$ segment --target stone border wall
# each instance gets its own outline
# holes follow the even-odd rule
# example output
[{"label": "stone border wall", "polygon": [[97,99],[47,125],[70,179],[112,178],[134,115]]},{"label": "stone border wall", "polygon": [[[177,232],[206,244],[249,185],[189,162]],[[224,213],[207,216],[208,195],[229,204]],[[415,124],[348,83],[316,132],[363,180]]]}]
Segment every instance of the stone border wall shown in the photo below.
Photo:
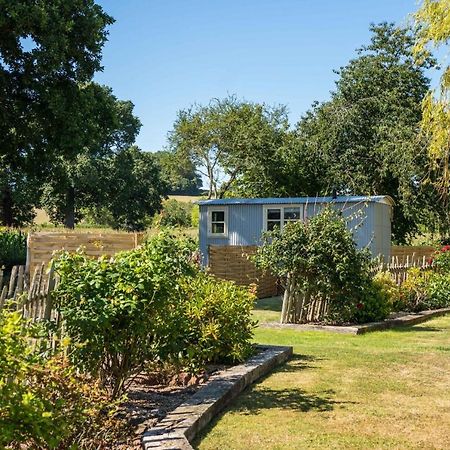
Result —
[{"label": "stone border wall", "polygon": [[258,346],[261,351],[243,364],[226,369],[223,374],[213,380],[198,391],[186,402],[167,415],[157,426],[146,431],[142,437],[142,446],[144,450],[167,449],[192,450],[191,442],[202,429],[248,386],[258,379],[268,374],[274,367],[287,361],[293,353],[292,347],[268,346]]}]

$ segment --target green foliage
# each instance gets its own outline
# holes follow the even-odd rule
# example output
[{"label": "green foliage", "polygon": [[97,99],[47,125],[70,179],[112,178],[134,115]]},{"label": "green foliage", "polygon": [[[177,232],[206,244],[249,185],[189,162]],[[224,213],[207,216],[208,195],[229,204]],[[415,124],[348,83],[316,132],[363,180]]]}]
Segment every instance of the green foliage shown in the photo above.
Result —
[{"label": "green foliage", "polygon": [[266,105],[237,100],[234,96],[220,100],[213,100],[207,106],[196,105],[187,110],[180,111],[170,136],[170,143],[174,153],[181,158],[188,158],[197,169],[209,182],[208,198],[215,197],[222,197],[235,187],[249,195],[262,195],[260,188],[267,178],[271,179],[278,176],[276,160],[277,151],[284,144],[288,122],[286,107],[270,107]]},{"label": "green foliage", "polygon": [[80,212],[83,207],[102,205],[106,203],[111,190],[118,186],[127,191],[133,188],[114,179],[115,173],[111,173],[111,160],[118,154],[117,158],[124,159],[122,153],[133,143],[141,125],[139,120],[133,115],[133,104],[128,101],[120,101],[113,94],[110,88],[93,83],[88,83],[77,87],[77,91],[73,93],[70,103],[65,104],[67,116],[71,118],[70,125],[64,126],[59,132],[59,138],[65,142],[64,146],[74,148],[69,156],[61,155],[53,160],[51,179],[45,184],[42,203],[54,223],[63,223],[70,228],[80,219]]},{"label": "green foliage", "polygon": [[193,249],[190,242],[176,239],[165,234],[151,239],[140,248],[133,251],[118,253],[111,262],[106,257],[95,260],[87,257],[80,253],[73,254],[62,253],[55,263],[55,270],[59,273],[61,280],[55,295],[58,307],[65,318],[68,334],[72,341],[73,347],[71,357],[77,367],[99,375],[103,382],[110,387],[114,396],[120,392],[130,375],[140,370],[143,364],[147,359],[163,357],[171,349],[175,323],[170,322],[171,312],[167,305],[170,300],[174,302],[174,309],[179,295],[179,288],[176,281],[181,275],[190,274],[194,269],[188,258]]},{"label": "green foliage", "polygon": [[[330,303],[329,319],[335,322],[348,322],[358,318],[357,305],[366,301],[373,303],[372,298],[377,295],[369,276],[370,260],[367,252],[357,250],[351,232],[347,227],[345,220],[338,212],[330,208],[324,208],[319,214],[305,221],[300,221],[286,224],[282,232],[277,229],[263,235],[263,245],[259,247],[255,259],[256,265],[286,279],[286,288],[281,321],[297,323],[304,319],[303,311],[314,297],[328,298]],[[382,309],[378,310],[371,306],[366,318],[372,318],[370,311],[374,312],[373,320],[380,318]]]},{"label": "green foliage", "polygon": [[126,388],[129,377],[140,371],[147,361],[174,362],[194,369],[207,361],[226,360],[241,360],[247,356],[250,348],[251,325],[250,314],[253,298],[241,288],[206,276],[200,273],[192,258],[195,246],[192,241],[174,237],[165,232],[149,239],[142,247],[132,251],[119,253],[111,261],[106,258],[95,260],[86,257],[80,253],[72,254],[62,253],[55,262],[55,267],[61,278],[56,294],[57,306],[65,318],[66,329],[71,341],[71,359],[79,369],[98,375],[111,390],[113,397]]},{"label": "green foliage", "polygon": [[182,292],[183,328],[179,334],[181,357],[181,364],[193,371],[203,368],[206,363],[213,362],[219,362],[232,363],[241,362],[251,354],[253,350],[251,343],[253,325],[251,313],[257,298],[246,288],[238,286],[231,282],[222,281],[198,271],[194,277],[185,277],[180,283]]},{"label": "green foliage", "polygon": [[440,251],[436,252],[433,256],[432,260],[433,268],[440,273],[445,274],[450,274],[450,245],[445,245]]},{"label": "green foliage", "polygon": [[194,195],[198,194],[202,185],[201,177],[196,173],[196,167],[191,159],[178,152],[168,151],[160,151],[153,154],[161,170],[161,177],[169,185],[169,194],[175,194]]},{"label": "green foliage", "polygon": [[180,202],[174,199],[169,199],[164,202],[162,211],[155,218],[154,222],[156,226],[169,227],[189,227],[192,225],[192,221],[191,217],[194,206],[191,202]]},{"label": "green foliage", "polygon": [[397,286],[389,274],[377,274],[372,281],[365,286],[364,293],[361,299],[361,301],[356,304],[356,309],[351,318],[351,322],[362,323],[374,322],[384,320],[393,309],[394,301],[398,301],[400,295]]},{"label": "green foliage", "polygon": [[27,243],[27,239],[26,234],[18,230],[4,229],[0,229],[0,267],[4,266],[8,269],[15,265],[24,265],[26,261]]},{"label": "green foliage", "polygon": [[408,270],[408,277],[401,287],[401,301],[396,309],[416,312],[424,310],[436,309],[450,307],[450,272],[440,270],[436,271],[430,270],[422,270],[415,268]]},{"label": "green foliage", "polygon": [[0,448],[45,448],[52,449],[75,448],[71,446],[79,444],[84,448],[91,448],[88,444],[96,446],[100,443],[102,434],[114,435],[115,420],[111,416],[117,405],[110,402],[106,392],[100,388],[96,381],[79,374],[61,357],[56,357],[46,360],[35,353],[29,345],[30,333],[30,325],[17,314],[3,309],[0,313]]},{"label": "green foliage", "polygon": [[194,227],[198,227],[199,225],[199,206],[197,205],[193,205],[193,207],[191,211],[191,226]]},{"label": "green foliage", "polygon": [[430,200],[429,186],[421,181],[428,172],[426,151],[418,136],[417,124],[421,118],[421,103],[429,87],[429,81],[423,72],[434,62],[427,58],[419,63],[415,62],[413,55],[414,36],[407,30],[397,28],[392,24],[371,25],[371,42],[357,51],[358,55],[338,71],[336,89],[330,101],[315,105],[297,124],[295,136],[298,143],[286,152],[296,152],[298,158],[289,157],[291,175],[284,179],[293,183],[288,189],[289,195],[295,195],[296,189],[303,190],[304,182],[295,174],[303,174],[305,170],[302,166],[305,157],[307,169],[313,171],[314,187],[324,193],[331,193],[333,188],[342,193],[373,195],[390,195],[395,201],[393,220],[393,236],[396,241],[403,242],[416,230],[423,217],[424,210],[431,209],[435,202]]},{"label": "green foliage", "polygon": [[112,159],[110,167],[107,197],[102,206],[107,208],[112,218],[107,222],[112,228],[130,231],[143,231],[150,223],[152,218],[162,207],[162,200],[166,195],[168,188],[151,153],[142,151],[136,145],[122,151]]},{"label": "green foliage", "polygon": [[[447,226],[446,234],[448,238],[448,228],[450,224],[450,214],[448,210],[448,202],[450,198],[450,146],[448,138],[450,131],[450,67],[448,64],[442,71],[439,93],[432,91],[428,93],[423,102],[423,115],[421,123],[422,132],[427,141],[427,149],[431,168],[436,176],[432,181],[446,207],[445,221]],[[414,15],[417,32],[417,37],[414,49],[416,58],[420,61],[430,54],[430,49],[446,47],[447,52],[450,38],[450,23],[449,19],[450,9],[450,0],[424,0],[421,6]]]},{"label": "green foliage", "polygon": [[[49,175],[55,158],[79,153],[77,127],[81,123],[74,121],[73,113],[77,112],[71,106],[74,102],[80,85],[91,80],[95,72],[101,69],[101,50],[107,38],[106,27],[114,21],[92,0],[43,0],[35,3],[25,0],[10,1],[0,0],[0,34],[8,37],[0,39],[0,90],[2,97],[0,104],[0,165],[0,200],[7,198],[0,209],[0,223],[9,226],[20,224],[29,221],[36,198],[42,183]],[[16,181],[32,195],[25,195],[25,190],[17,189]]]}]

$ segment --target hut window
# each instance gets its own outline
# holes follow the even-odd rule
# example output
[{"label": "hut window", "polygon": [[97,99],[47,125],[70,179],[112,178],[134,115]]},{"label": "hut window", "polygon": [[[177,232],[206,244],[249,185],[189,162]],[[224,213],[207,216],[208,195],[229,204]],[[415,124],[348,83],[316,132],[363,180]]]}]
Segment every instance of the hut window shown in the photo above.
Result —
[{"label": "hut window", "polygon": [[264,231],[271,231],[276,228],[282,229],[285,224],[299,220],[303,219],[303,206],[265,206],[264,211]]},{"label": "hut window", "polygon": [[228,218],[228,213],[227,208],[212,208],[214,209],[209,209],[208,214],[209,218],[208,229],[208,235],[215,237],[226,237],[228,233],[228,228],[227,224]]},{"label": "hut window", "polygon": [[280,228],[281,228],[281,221],[282,209],[280,208],[271,208],[267,209],[267,223],[266,221],[267,226],[266,227],[267,231],[272,231],[275,227]]}]

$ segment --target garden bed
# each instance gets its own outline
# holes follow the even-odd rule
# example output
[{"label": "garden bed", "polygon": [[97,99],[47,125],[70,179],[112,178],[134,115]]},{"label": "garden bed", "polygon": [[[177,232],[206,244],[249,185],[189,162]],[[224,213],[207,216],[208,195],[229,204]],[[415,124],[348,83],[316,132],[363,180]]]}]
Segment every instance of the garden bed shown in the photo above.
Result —
[{"label": "garden bed", "polygon": [[201,430],[233,399],[248,386],[255,381],[268,373],[276,366],[287,361],[292,354],[292,347],[270,346],[259,346],[260,352],[242,364],[225,369],[210,377],[207,383],[191,395],[186,397],[183,403],[171,411],[160,421],[150,426],[142,435],[142,444],[145,449],[165,448],[192,449],[190,443]]},{"label": "garden bed", "polygon": [[357,325],[341,326],[336,325],[308,324],[282,324],[274,322],[269,322],[261,323],[260,326],[266,328],[283,328],[301,331],[325,331],[337,333],[354,334],[363,334],[368,332],[384,330],[397,327],[410,326],[426,321],[432,318],[444,315],[450,313],[450,308],[442,308],[440,309],[427,311],[423,311],[416,313],[403,313],[395,314],[394,316],[383,321]]}]

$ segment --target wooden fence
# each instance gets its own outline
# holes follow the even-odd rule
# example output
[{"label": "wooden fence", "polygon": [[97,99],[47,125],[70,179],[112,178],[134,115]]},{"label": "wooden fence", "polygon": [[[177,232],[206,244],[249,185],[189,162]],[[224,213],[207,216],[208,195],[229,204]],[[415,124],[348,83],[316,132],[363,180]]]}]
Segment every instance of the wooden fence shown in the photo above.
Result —
[{"label": "wooden fence", "polygon": [[53,308],[51,294],[55,287],[57,282],[55,275],[51,267],[47,274],[46,267],[43,263],[41,266],[36,267],[30,283],[25,272],[25,266],[14,266],[8,279],[3,279],[3,273],[0,269],[0,308],[9,307],[22,312],[22,316],[34,320],[39,320],[44,319],[49,320],[57,316]]},{"label": "wooden fence", "polygon": [[97,233],[87,232],[83,233],[75,232],[35,232],[28,235],[27,248],[27,273],[34,274],[36,268],[43,264],[47,265],[50,261],[55,251],[64,250],[73,252],[82,246],[87,256],[97,257],[104,255],[111,256],[120,251],[135,249],[142,241],[144,237],[143,233]]},{"label": "wooden fence", "polygon": [[420,264],[424,264],[433,255],[436,250],[433,246],[391,246],[391,264],[414,264],[412,263]]},{"label": "wooden fence", "polygon": [[254,264],[248,257],[256,253],[257,246],[223,246],[209,245],[209,265],[210,273],[220,278],[236,282],[237,284],[246,286],[253,283],[257,285],[257,294],[259,298],[275,296],[278,292],[277,279],[270,274],[266,274],[256,268]]}]

